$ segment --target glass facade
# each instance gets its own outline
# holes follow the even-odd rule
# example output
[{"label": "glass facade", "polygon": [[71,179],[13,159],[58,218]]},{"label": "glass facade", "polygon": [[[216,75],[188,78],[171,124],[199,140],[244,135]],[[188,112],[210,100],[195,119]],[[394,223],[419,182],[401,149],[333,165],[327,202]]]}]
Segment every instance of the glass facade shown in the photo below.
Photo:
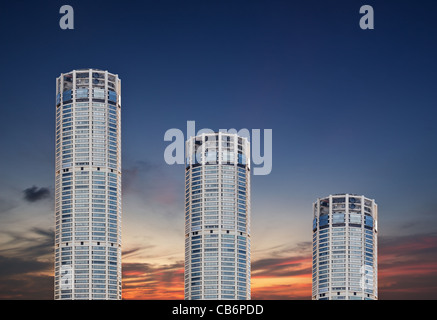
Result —
[{"label": "glass facade", "polygon": [[318,199],[313,206],[312,289],[312,300],[374,300],[378,299],[377,282],[377,206],[373,200],[360,196],[344,194]]},{"label": "glass facade", "polygon": [[119,77],[105,71],[91,69],[82,69],[63,74],[56,81],[56,152],[55,187],[55,299],[121,299],[121,159],[120,118],[121,114],[120,93],[121,83]]},{"label": "glass facade", "polygon": [[186,143],[185,203],[185,299],[195,300],[199,299],[206,300],[235,299],[245,300],[250,299],[250,146],[246,138],[242,138],[235,134],[219,133],[212,133],[189,138]]}]

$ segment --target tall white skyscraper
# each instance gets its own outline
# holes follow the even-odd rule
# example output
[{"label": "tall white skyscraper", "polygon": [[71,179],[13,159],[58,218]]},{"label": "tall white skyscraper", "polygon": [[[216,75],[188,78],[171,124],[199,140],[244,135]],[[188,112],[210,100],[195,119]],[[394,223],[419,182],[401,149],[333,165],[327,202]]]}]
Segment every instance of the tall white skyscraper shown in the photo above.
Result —
[{"label": "tall white skyscraper", "polygon": [[347,194],[340,194],[318,199],[313,205],[313,239],[312,300],[378,300],[377,237],[377,231],[378,212],[376,202],[363,196]]},{"label": "tall white skyscraper", "polygon": [[62,74],[56,80],[56,148],[55,193],[55,299],[121,299],[121,217],[122,213],[121,198],[121,143],[120,134],[121,98],[120,94],[121,82],[117,75],[97,69],[81,69]]},{"label": "tall white skyscraper", "polygon": [[185,299],[237,299],[246,300],[251,298],[250,277],[251,272],[250,255],[250,145],[247,139],[234,134],[220,133],[200,134],[196,137],[190,137],[186,142],[185,199]]}]

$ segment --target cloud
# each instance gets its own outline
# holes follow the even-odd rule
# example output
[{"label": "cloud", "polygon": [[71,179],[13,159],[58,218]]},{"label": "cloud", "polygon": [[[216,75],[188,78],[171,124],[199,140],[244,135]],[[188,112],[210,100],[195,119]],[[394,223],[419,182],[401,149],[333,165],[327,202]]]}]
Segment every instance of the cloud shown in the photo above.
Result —
[{"label": "cloud", "polygon": [[380,299],[385,299],[389,300],[396,299],[437,299],[437,233],[428,233],[426,234],[416,234],[403,236],[389,237],[381,237],[379,243],[379,248],[378,261],[379,295]]},{"label": "cloud", "polygon": [[268,252],[267,256],[263,258],[252,261],[252,277],[286,277],[307,275],[311,275],[311,250],[312,246],[311,242],[299,242],[299,243],[291,245],[286,244],[277,246],[263,250],[262,252]]},{"label": "cloud", "polygon": [[[379,298],[383,300],[401,299],[437,299],[437,233],[427,233],[390,237],[379,236],[378,270],[379,290]],[[53,239],[54,233],[52,229],[33,228],[23,233],[4,232],[10,239],[0,252],[0,299],[53,299]],[[311,254],[308,241],[293,245],[278,246],[262,259],[254,259],[252,263],[252,298],[284,300],[311,299]],[[166,264],[139,262],[123,262],[123,299],[184,299],[184,264],[182,260]],[[123,251],[123,258],[137,256],[144,248],[139,246]]]},{"label": "cloud", "polygon": [[54,236],[54,232],[53,228],[43,229],[35,227],[22,232],[6,231],[3,230],[2,233],[10,238],[8,242],[2,243],[2,248],[0,252],[9,256],[21,257],[27,259],[39,259],[45,256],[53,254]]},{"label": "cloud", "polygon": [[51,267],[51,263],[43,262],[35,260],[26,259],[11,257],[0,256],[0,272],[1,278],[30,273],[35,272],[45,271]]},{"label": "cloud", "polygon": [[21,299],[32,300],[45,299],[43,300],[53,299],[53,260],[44,261],[40,261],[35,258],[31,259],[26,259],[15,257],[0,256],[0,299]]},{"label": "cloud", "polygon": [[268,247],[264,249],[255,251],[257,253],[263,254],[267,253],[271,257],[281,257],[295,255],[306,255],[311,253],[312,243],[309,241],[304,241],[296,243],[288,244],[288,243],[272,246],[274,247]]},{"label": "cloud", "polygon": [[182,260],[171,264],[161,265],[145,263],[123,263],[123,299],[149,300],[164,299],[184,299],[184,284],[183,280],[184,270],[184,264]]},{"label": "cloud", "polygon": [[274,256],[293,255],[299,254],[302,255],[306,255],[310,253],[311,253],[312,243],[309,241],[305,241],[303,242],[299,242],[295,244],[278,246],[273,250],[271,250],[271,254]]},{"label": "cloud", "polygon": [[16,202],[15,201],[11,199],[7,199],[3,197],[0,197],[0,214],[6,213],[15,208],[18,206]]},{"label": "cloud", "polygon": [[142,248],[138,248],[140,247],[136,248],[134,248],[127,250],[123,250],[122,252],[122,256],[124,257],[128,257],[126,256],[132,255],[142,250]]},{"label": "cloud", "polygon": [[296,257],[272,258],[261,259],[253,262],[252,265],[252,277],[278,277],[307,276],[311,277],[311,256],[300,256]]},{"label": "cloud", "polygon": [[257,287],[252,288],[251,298],[254,300],[306,300],[311,298],[311,282],[307,283],[303,283],[285,284]]},{"label": "cloud", "polygon": [[[437,233],[426,233],[401,236],[387,237],[379,236],[378,266],[379,298],[383,300],[437,299]],[[293,246],[278,246],[270,250],[270,255],[264,258],[253,261],[252,266],[252,299],[311,299],[311,252],[309,242]]]},{"label": "cloud", "polygon": [[49,300],[53,299],[54,291],[54,285],[53,276],[42,274],[25,274],[19,276],[4,278],[0,278],[0,299],[17,300],[21,299],[30,300]]},{"label": "cloud", "polygon": [[252,265],[252,299],[265,300],[294,300],[311,299],[311,276],[312,268],[311,249],[312,247],[311,242],[301,242],[292,245],[286,244],[277,246],[263,251],[269,253],[264,258],[253,260]]},{"label": "cloud", "polygon": [[35,186],[31,186],[33,187],[28,188],[23,191],[25,200],[32,203],[40,200],[45,199],[50,197],[51,193],[49,189],[44,187],[39,188]]},{"label": "cloud", "polygon": [[132,249],[126,249],[122,251],[123,260],[124,259],[128,257],[131,258],[137,256],[143,252],[143,251],[156,247],[155,245],[143,245],[145,246],[130,248]]},{"label": "cloud", "polygon": [[[308,242],[301,242],[297,244],[278,246],[270,251],[270,256],[262,259],[258,259],[252,262],[252,298],[257,299],[311,299],[311,254],[307,252],[312,245]],[[123,299],[184,299],[184,263],[181,261],[164,265],[145,263],[123,263]],[[135,248],[126,252],[126,254],[137,253],[141,248]]]}]

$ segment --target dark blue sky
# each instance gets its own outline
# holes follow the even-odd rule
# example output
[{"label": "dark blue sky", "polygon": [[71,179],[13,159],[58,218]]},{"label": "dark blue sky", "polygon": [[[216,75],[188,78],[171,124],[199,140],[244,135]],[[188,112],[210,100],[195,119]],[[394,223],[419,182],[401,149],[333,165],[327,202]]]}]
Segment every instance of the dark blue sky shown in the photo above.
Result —
[{"label": "dark blue sky", "polygon": [[[0,174],[1,190],[10,195],[33,185],[54,186],[54,119],[55,79],[60,73],[80,68],[99,68],[118,74],[122,80],[123,165],[128,168],[140,162],[160,167],[169,180],[182,190],[183,166],[167,166],[163,160],[165,131],[172,128],[186,129],[186,120],[195,120],[198,128],[273,129],[273,172],[268,176],[254,176],[253,181],[253,211],[260,217],[273,201],[278,209],[278,219],[290,219],[292,207],[299,212],[297,221],[306,228],[311,222],[311,203],[318,197],[343,192],[363,194],[379,202],[381,223],[386,223],[386,232],[396,234],[401,226],[407,226],[419,217],[423,222],[419,227],[434,228],[429,222],[435,220],[433,209],[437,187],[436,110],[437,38],[436,3],[429,1],[319,1],[69,1],[75,12],[75,30],[60,30],[59,25],[61,1],[30,2],[14,1],[2,5],[0,15],[1,53],[1,108],[0,145],[2,149],[1,165],[6,169]],[[375,12],[375,30],[361,30],[359,9],[363,4],[373,5]]]},{"label": "dark blue sky", "polygon": [[[252,237],[253,261],[280,257],[287,259],[307,248],[305,259],[310,265],[312,204],[317,198],[336,193],[357,193],[375,199],[379,206],[380,262],[381,298],[435,298],[436,239],[437,145],[436,111],[437,91],[437,2],[405,0],[196,1],[9,1],[0,5],[1,76],[0,81],[0,150],[0,297],[51,298],[52,272],[55,105],[55,80],[60,73],[82,68],[99,68],[118,74],[122,80],[123,251],[135,253],[122,260],[124,265],[140,262],[159,270],[183,262],[183,202],[184,166],[164,163],[164,133],[171,128],[186,130],[187,120],[195,120],[197,129],[273,129],[273,172],[267,176],[252,176]],[[361,30],[359,9],[362,5],[372,5],[375,11],[375,30]],[[61,30],[59,9],[64,3],[74,7],[74,30]],[[25,189],[45,196],[30,203],[24,196]],[[308,270],[307,291],[301,297],[310,298],[310,274]],[[278,278],[280,287],[290,279]]]}]

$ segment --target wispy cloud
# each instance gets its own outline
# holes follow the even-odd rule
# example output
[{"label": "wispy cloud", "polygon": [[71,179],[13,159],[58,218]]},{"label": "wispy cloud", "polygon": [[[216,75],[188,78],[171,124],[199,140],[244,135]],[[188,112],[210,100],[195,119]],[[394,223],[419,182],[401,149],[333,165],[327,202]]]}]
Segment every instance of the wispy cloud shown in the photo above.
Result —
[{"label": "wispy cloud", "polygon": [[137,257],[141,258],[141,256],[144,252],[148,250],[157,247],[154,245],[143,245],[145,246],[140,246],[127,249],[122,251],[122,255],[123,259]]},{"label": "wispy cloud", "polygon": [[285,277],[300,276],[304,275],[307,276],[311,274],[311,256],[301,256],[297,257],[273,258],[262,259],[252,262],[252,278],[261,277]]},{"label": "wispy cloud", "polygon": [[0,197],[0,214],[2,214],[6,213],[10,211],[18,206],[17,201],[13,200],[14,199],[9,199],[2,197]]},{"label": "wispy cloud", "polygon": [[9,237],[9,241],[3,243],[0,252],[9,256],[20,257],[27,259],[39,259],[53,253],[54,237],[54,233],[53,229],[43,229],[35,227],[24,232],[8,231],[3,230],[3,234]]}]

